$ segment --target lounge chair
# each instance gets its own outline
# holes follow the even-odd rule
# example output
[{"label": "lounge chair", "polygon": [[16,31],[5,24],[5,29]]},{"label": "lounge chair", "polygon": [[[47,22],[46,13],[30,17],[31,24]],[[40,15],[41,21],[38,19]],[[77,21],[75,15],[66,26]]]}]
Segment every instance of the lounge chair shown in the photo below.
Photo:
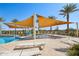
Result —
[{"label": "lounge chair", "polygon": [[22,50],[24,49],[20,50],[12,50],[14,49],[9,50],[9,49],[5,47],[0,45],[0,56],[37,56],[41,55],[41,53],[39,49],[37,48],[30,49],[26,49]]},{"label": "lounge chair", "polygon": [[20,40],[24,39],[22,40],[27,39],[31,39],[32,38],[31,35],[25,36],[21,36],[17,35],[15,38]]},{"label": "lounge chair", "polygon": [[[19,56],[40,56],[41,54],[40,50],[37,48],[33,48],[31,49],[26,49],[22,50],[22,54],[21,52]],[[15,49],[15,51],[16,51],[16,50]]]},{"label": "lounge chair", "polygon": [[36,42],[32,43],[24,44],[19,44],[15,46],[14,50],[18,50],[25,49],[35,48],[39,48],[39,50],[43,50],[43,48],[45,44],[46,43],[34,43]]},{"label": "lounge chair", "polygon": [[0,56],[37,56],[41,55],[41,52],[36,48],[31,49],[21,50],[17,50],[9,51],[11,50],[2,51],[0,52]]}]

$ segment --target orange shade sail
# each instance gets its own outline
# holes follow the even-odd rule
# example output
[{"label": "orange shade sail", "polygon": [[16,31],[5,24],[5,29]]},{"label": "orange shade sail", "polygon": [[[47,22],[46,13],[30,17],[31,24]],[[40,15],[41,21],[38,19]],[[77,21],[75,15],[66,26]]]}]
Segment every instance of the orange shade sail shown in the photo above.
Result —
[{"label": "orange shade sail", "polygon": [[42,16],[38,16],[38,20],[39,24],[38,22],[39,27],[47,27],[59,25],[66,24],[70,24],[72,22],[67,22],[58,20],[47,18]]},{"label": "orange shade sail", "polygon": [[13,23],[8,23],[7,25],[11,28],[23,28],[27,27],[25,28],[33,27],[33,22],[34,16],[31,16],[31,17],[22,21],[20,21]]},{"label": "orange shade sail", "polygon": [[5,24],[10,28],[24,28],[24,26],[20,26],[15,24],[16,23],[7,23],[9,24]]},{"label": "orange shade sail", "polygon": [[15,24],[26,27],[33,27],[33,22],[34,16],[31,17],[22,21],[16,22]]},{"label": "orange shade sail", "polygon": [[[38,26],[41,27],[47,27],[59,25],[67,24],[71,24],[73,22],[67,22],[53,19],[48,18],[38,15],[37,14],[38,22]],[[34,16],[31,16],[31,17],[22,21],[20,21],[13,23],[8,23],[7,25],[11,28],[26,28],[24,27],[28,28],[31,27],[29,28],[34,27],[34,21],[33,23],[34,19]]]}]

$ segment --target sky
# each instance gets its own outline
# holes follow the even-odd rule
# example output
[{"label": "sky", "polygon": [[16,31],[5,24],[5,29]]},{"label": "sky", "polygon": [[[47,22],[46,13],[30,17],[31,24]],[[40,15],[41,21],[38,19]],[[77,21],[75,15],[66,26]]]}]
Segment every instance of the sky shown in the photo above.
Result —
[{"label": "sky", "polygon": [[[14,19],[16,19],[20,21],[26,19],[34,14],[34,13],[37,14],[41,15],[45,17],[52,16],[54,16],[58,19],[56,20],[61,20],[66,21],[66,18],[58,14],[61,12],[59,12],[63,7],[63,6],[67,4],[62,3],[64,4],[60,3],[0,3],[0,17],[3,17],[5,23],[6,21],[6,23],[10,22]],[[70,21],[73,22],[79,22],[79,11],[75,12],[71,14],[70,15]],[[59,29],[66,29],[66,25],[59,25],[59,27],[58,25]],[[70,27],[71,28],[76,28],[76,25],[75,24],[71,24]],[[5,25],[1,26],[4,28],[2,29],[10,29]],[[50,30],[49,29],[49,27],[45,28],[42,29]],[[77,8],[79,9],[79,4],[77,4]],[[57,27],[55,26],[51,28],[55,29]]]}]

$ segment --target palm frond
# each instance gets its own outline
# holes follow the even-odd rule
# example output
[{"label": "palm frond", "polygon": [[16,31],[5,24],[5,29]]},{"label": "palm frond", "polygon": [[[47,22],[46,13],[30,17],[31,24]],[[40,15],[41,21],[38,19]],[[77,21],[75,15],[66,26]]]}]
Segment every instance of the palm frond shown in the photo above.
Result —
[{"label": "palm frond", "polygon": [[71,12],[79,11],[79,9],[76,9]]},{"label": "palm frond", "polygon": [[62,9],[61,11],[60,9],[60,12],[64,12],[66,11]]},{"label": "palm frond", "polygon": [[66,15],[65,13],[61,13],[58,15],[63,15],[64,18]]},{"label": "palm frond", "polygon": [[76,4],[68,4],[64,6],[63,9],[60,10],[60,15],[64,15],[74,12],[79,10],[79,8],[78,10]]}]

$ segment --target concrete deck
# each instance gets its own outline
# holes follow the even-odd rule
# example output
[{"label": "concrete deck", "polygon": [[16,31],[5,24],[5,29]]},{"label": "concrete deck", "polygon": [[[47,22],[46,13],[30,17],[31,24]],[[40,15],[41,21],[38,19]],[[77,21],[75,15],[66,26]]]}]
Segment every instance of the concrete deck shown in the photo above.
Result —
[{"label": "concrete deck", "polygon": [[[53,35],[55,36],[51,36],[51,38],[47,38],[32,40],[24,40],[16,41],[5,44],[1,44],[0,47],[0,56],[27,56],[32,55],[39,54],[39,56],[66,56],[66,52],[68,47],[69,47],[73,44],[75,44],[79,42],[79,38],[73,37],[64,36],[60,35]],[[45,42],[46,44],[43,50],[40,51],[38,48],[27,49],[19,50],[13,50],[17,44],[20,44],[29,43],[27,44],[32,43],[36,43],[37,42]]]}]

